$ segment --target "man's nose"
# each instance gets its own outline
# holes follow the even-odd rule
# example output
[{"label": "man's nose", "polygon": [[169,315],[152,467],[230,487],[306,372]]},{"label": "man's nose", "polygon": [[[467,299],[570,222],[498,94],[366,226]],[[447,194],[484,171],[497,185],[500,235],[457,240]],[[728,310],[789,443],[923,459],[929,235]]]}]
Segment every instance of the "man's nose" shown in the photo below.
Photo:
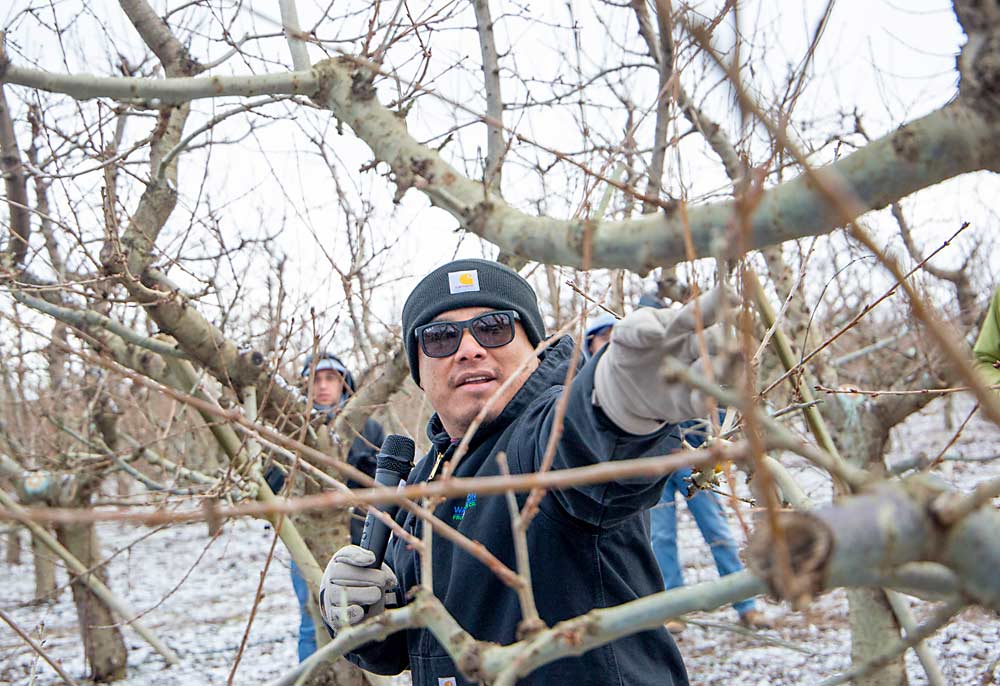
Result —
[{"label": "man's nose", "polygon": [[474,337],[468,329],[463,331],[459,347],[455,354],[458,360],[479,359],[485,357],[486,351]]}]

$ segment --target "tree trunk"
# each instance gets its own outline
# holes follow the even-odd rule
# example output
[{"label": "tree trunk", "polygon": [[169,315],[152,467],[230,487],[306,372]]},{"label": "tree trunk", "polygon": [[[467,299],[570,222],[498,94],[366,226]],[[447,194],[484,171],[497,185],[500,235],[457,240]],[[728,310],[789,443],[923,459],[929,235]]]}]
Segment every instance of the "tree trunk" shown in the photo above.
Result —
[{"label": "tree trunk", "polygon": [[56,592],[56,568],[51,551],[32,535],[31,540],[34,568],[35,589],[34,602],[39,603],[54,599]]},{"label": "tree trunk", "polygon": [[16,525],[11,525],[7,532],[6,543],[6,552],[5,556],[6,562],[10,565],[19,565],[21,562],[21,550],[19,530]]},{"label": "tree trunk", "polygon": [[[889,440],[889,428],[873,408],[873,404],[865,399],[839,395],[836,402],[827,403],[823,414],[829,419],[836,419],[831,424],[836,427],[835,440],[845,459],[876,474],[884,472],[883,457]],[[865,664],[888,651],[901,635],[901,629],[882,588],[859,588],[847,590],[852,643],[852,664],[856,666]],[[855,686],[904,686],[908,684],[904,655],[901,655],[884,667],[854,680]]]},{"label": "tree trunk", "polygon": [[[863,664],[884,653],[900,635],[899,626],[883,590],[874,588],[860,588],[847,590],[852,643],[852,662],[855,666]],[[902,657],[891,662],[887,665],[862,677],[855,678],[853,683],[859,686],[907,686],[908,680],[904,661]]]},{"label": "tree trunk", "polygon": [[[72,589],[86,659],[91,671],[89,678],[96,682],[110,682],[122,679],[126,676],[127,653],[124,639],[116,618],[103,602],[88,588],[83,583],[72,583]],[[55,527],[59,542],[90,569],[102,561],[96,529],[92,524],[66,524]],[[102,567],[91,572],[105,585],[109,585],[106,570]],[[80,507],[86,507],[89,503],[76,503]],[[71,579],[75,580],[77,576],[71,572]]]}]

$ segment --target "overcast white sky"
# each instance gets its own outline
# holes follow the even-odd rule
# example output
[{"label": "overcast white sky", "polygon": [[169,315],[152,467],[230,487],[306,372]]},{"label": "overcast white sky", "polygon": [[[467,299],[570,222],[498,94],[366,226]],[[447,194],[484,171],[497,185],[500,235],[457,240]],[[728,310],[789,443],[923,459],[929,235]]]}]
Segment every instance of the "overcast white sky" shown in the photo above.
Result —
[{"label": "overcast white sky", "polygon": [[[208,204],[219,211],[221,232],[230,242],[283,229],[275,245],[290,258],[287,287],[323,312],[344,299],[340,283],[329,279],[329,256],[345,267],[344,217],[336,205],[330,174],[308,137],[325,139],[342,165],[337,174],[356,208],[367,203],[375,241],[392,246],[380,262],[383,280],[397,282],[377,302],[376,315],[394,324],[412,279],[453,256],[496,254],[476,237],[454,233],[458,222],[411,189],[398,207],[391,203],[393,188],[383,177],[384,168],[362,174],[357,170],[371,158],[367,147],[348,132],[338,136],[329,115],[278,106],[275,113],[299,110],[298,122],[277,121],[234,144],[195,151],[182,161],[182,204],[172,220],[171,240],[160,247],[190,254],[200,230],[186,231],[191,212],[203,216]],[[836,3],[791,124],[801,138],[822,149],[817,159],[829,159],[834,147],[820,145],[829,135],[846,130],[842,114],[858,110],[873,137],[940,106],[956,93],[955,57],[964,39],[948,1],[842,0]],[[588,74],[606,62],[622,62],[617,44],[624,40],[638,53],[626,59],[640,62],[642,49],[631,13],[588,1],[518,3],[493,1],[501,69],[541,81],[574,77],[567,71],[578,61]],[[79,14],[80,2],[39,3],[35,0],[16,0],[0,13],[17,61],[27,58],[51,70],[113,75],[119,52],[135,63],[144,52],[115,2],[104,0],[88,3],[94,15]],[[765,97],[781,87],[789,66],[801,62],[827,2],[741,2],[745,50],[755,56],[746,75]],[[966,219],[986,231],[996,221],[989,203],[998,193],[996,178],[981,174],[957,179],[925,192],[907,204],[918,240],[929,245]],[[433,57],[428,74],[432,87],[450,100],[481,108],[478,41],[470,8],[429,39]],[[529,164],[552,159],[524,145],[512,149],[504,180],[505,198],[523,209],[565,218],[577,210],[585,195],[580,174],[563,175],[561,167],[541,181]],[[552,148],[572,152],[583,146],[580,110],[570,107],[507,113],[507,126]],[[693,198],[728,189],[720,167],[693,138],[668,159],[669,184]],[[681,84],[695,96],[711,91],[703,105],[734,137],[739,134],[735,109],[725,87],[708,88],[720,80],[718,72],[693,63],[681,71]],[[456,123],[473,117],[429,96],[419,99],[407,119],[411,132],[420,139],[439,137]],[[624,129],[624,111],[607,89],[594,88],[586,118],[596,135],[609,136]],[[485,149],[484,125],[462,127],[443,151],[448,160],[474,174],[477,149]],[[260,53],[275,60],[270,64],[232,59],[215,73],[277,71],[290,62],[284,40],[277,38],[261,44]],[[247,14],[230,29],[233,34],[276,31],[277,3],[252,4],[257,14]],[[350,39],[364,32],[367,12],[320,25],[320,37]],[[629,94],[641,111],[652,108],[656,86],[655,75]],[[389,54],[388,64],[407,76],[417,68],[410,49]],[[299,1],[300,24],[311,27],[328,3]],[[234,104],[199,102],[189,128]],[[196,36],[190,47],[202,61],[219,57],[221,48]],[[524,100],[525,85],[505,74],[504,95],[508,103]],[[216,131],[216,139],[243,135],[247,120],[234,117]],[[37,22],[70,26],[60,46]],[[132,141],[148,134],[149,119],[129,123]],[[259,282],[240,295],[245,307],[261,300]],[[198,30],[218,38],[218,22],[206,20]],[[395,96],[390,83],[384,83],[378,95],[384,103]],[[408,3],[414,16],[429,12],[429,3]],[[97,222],[100,204],[77,210]],[[571,9],[580,47],[575,50],[569,28]],[[338,12],[369,3],[334,3]],[[91,189],[99,199],[100,175],[92,175]],[[395,2],[383,2],[383,20],[395,10]],[[731,32],[724,26],[716,31],[721,46]],[[34,6],[37,21],[20,13],[29,4]],[[233,282],[241,276],[219,273],[219,282]],[[697,5],[706,16],[718,2]],[[159,12],[178,3],[153,2]],[[941,260],[960,260],[960,249]],[[311,47],[312,60],[323,56]],[[349,52],[356,42],[341,44]]]}]

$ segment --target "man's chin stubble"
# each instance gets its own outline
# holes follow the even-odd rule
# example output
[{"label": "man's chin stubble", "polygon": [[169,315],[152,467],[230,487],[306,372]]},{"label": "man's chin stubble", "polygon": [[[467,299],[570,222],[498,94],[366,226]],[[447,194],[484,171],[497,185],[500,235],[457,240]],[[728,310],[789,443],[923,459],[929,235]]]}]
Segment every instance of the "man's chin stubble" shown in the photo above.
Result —
[{"label": "man's chin stubble", "polygon": [[[463,437],[478,415],[483,406],[480,405],[461,418],[458,423],[461,428],[457,434],[451,437],[455,439]],[[500,412],[496,408],[492,408],[483,418],[479,425],[482,426],[496,419]]]}]

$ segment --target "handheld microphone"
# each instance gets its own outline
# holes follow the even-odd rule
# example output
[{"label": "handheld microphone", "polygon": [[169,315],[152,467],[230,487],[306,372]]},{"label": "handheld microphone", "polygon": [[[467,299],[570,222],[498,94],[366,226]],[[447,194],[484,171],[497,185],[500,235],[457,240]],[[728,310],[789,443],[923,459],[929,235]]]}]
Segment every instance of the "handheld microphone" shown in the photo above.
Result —
[{"label": "handheld microphone", "polygon": [[[414,440],[405,436],[393,434],[386,437],[377,456],[377,467],[375,475],[375,481],[378,486],[395,487],[407,478],[412,466],[415,448]],[[369,511],[366,517],[360,543],[361,547],[375,553],[375,561],[368,567],[379,568],[384,559],[391,529],[371,511],[377,507],[394,519],[399,507],[389,503],[381,505],[369,505]]]}]

